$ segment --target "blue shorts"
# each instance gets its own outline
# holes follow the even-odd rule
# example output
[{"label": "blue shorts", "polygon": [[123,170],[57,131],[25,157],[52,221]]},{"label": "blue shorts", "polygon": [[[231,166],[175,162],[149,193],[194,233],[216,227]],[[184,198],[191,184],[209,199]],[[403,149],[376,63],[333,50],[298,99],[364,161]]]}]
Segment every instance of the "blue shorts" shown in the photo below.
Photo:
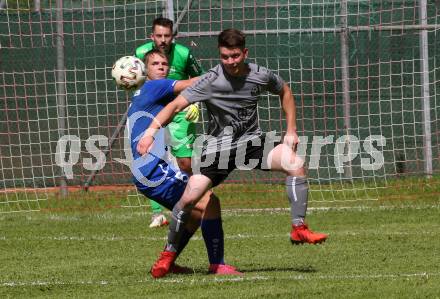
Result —
[{"label": "blue shorts", "polygon": [[140,193],[144,194],[147,197],[159,203],[171,211],[174,206],[180,199],[184,191],[188,181],[188,175],[161,159],[156,157],[152,163],[156,166],[152,169],[150,164],[149,167],[141,167],[137,168],[138,175],[133,176],[133,181]]}]

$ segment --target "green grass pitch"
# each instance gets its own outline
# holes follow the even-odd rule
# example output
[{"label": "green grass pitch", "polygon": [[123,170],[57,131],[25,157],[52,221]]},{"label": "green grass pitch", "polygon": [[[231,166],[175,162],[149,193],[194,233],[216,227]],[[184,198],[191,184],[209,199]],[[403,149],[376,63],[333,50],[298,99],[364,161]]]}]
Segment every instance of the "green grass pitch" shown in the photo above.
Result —
[{"label": "green grass pitch", "polygon": [[[223,202],[226,261],[245,273],[243,277],[212,276],[207,274],[208,263],[205,248],[199,232],[179,258],[177,263],[194,268],[194,275],[171,275],[159,280],[153,280],[147,272],[163,247],[167,229],[148,229],[150,215],[147,208],[96,208],[100,203],[78,199],[72,200],[78,208],[45,210],[38,212],[0,214],[0,298],[69,297],[110,298],[440,298],[440,202],[435,193],[425,197],[422,190],[412,190],[418,195],[411,199],[397,200],[392,196],[374,201],[342,202],[335,203],[311,202],[307,219],[312,229],[330,234],[326,244],[293,246],[289,242],[289,216],[286,199],[279,193],[279,201],[226,198]],[[69,200],[64,201],[57,200],[57,206],[69,205]]]}]

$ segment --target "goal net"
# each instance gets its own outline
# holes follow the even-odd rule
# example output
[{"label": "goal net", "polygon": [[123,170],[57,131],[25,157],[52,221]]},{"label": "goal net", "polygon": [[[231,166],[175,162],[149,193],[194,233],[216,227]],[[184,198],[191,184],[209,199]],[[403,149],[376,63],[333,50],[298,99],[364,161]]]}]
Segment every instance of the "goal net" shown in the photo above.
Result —
[{"label": "goal net", "polygon": [[[119,57],[133,54],[136,47],[148,40],[152,20],[160,14],[173,18],[178,28],[177,41],[191,48],[206,70],[219,63],[215,37],[221,30],[232,27],[245,31],[250,60],[274,70],[289,84],[294,92],[297,108],[297,123],[301,140],[298,152],[306,158],[311,189],[310,201],[337,201],[378,199],[380,190],[392,184],[399,186],[398,177],[433,175],[439,170],[439,123],[440,33],[438,1],[413,0],[373,1],[353,0],[347,1],[315,0],[237,1],[229,0],[189,1],[185,0],[163,1],[35,1],[5,0],[0,2],[0,212],[39,210],[52,189],[82,187],[93,171],[98,173],[91,184],[103,187],[131,186],[131,175],[125,163],[124,138],[123,130],[115,139],[108,156],[103,153],[128,107],[130,94],[117,89],[110,75],[112,65]],[[225,191],[247,198],[264,197],[272,191],[282,197],[283,179],[281,174],[256,171],[234,171],[226,182]],[[273,131],[281,135],[285,129],[284,115],[277,96],[263,95],[259,104],[260,124],[264,131]],[[149,205],[147,201],[131,187],[122,196],[122,205],[135,206]],[[197,132],[207,132],[207,123],[205,110]]]}]

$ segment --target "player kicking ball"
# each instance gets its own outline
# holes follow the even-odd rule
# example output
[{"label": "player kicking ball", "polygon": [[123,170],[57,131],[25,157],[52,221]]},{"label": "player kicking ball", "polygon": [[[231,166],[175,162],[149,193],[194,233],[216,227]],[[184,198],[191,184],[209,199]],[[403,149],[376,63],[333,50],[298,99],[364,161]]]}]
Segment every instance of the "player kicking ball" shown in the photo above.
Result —
[{"label": "player kicking ball", "polygon": [[[220,184],[237,167],[250,166],[264,170],[283,172],[286,176],[286,188],[291,210],[292,229],[289,237],[293,244],[307,243],[312,244],[322,243],[327,239],[327,235],[310,231],[305,222],[308,198],[308,185],[302,159],[296,155],[296,146],[299,141],[296,124],[296,107],[291,89],[280,77],[269,70],[256,64],[244,62],[248,55],[248,50],[245,45],[245,34],[235,29],[228,29],[221,32],[218,37],[218,46],[221,63],[210,70],[193,85],[185,90],[159,113],[137,145],[137,150],[140,155],[148,153],[153,145],[155,132],[170,121],[175,114],[194,102],[204,102],[208,111],[209,121],[208,139],[204,144],[200,161],[212,161],[212,163],[200,163],[200,170],[193,168],[193,173],[180,200],[173,208],[166,247],[152,268],[152,272],[166,275],[177,256],[178,243],[182,235],[182,224],[187,223],[192,209],[209,189]],[[272,140],[268,134],[264,134],[259,126],[257,111],[258,96],[264,91],[268,91],[279,96],[286,117],[287,129],[282,143]]]},{"label": "player kicking ball", "polygon": [[[196,81],[196,79],[178,81],[169,79],[164,79],[167,75],[169,68],[167,56],[157,49],[154,49],[145,54],[145,61],[148,81],[143,84],[134,94],[129,109],[127,123],[130,135],[130,142],[133,158],[131,169],[133,176],[133,180],[139,192],[161,204],[168,209],[172,210],[183,194],[188,180],[188,175],[166,160],[167,158],[164,134],[163,130],[156,135],[157,139],[155,145],[148,155],[140,155],[137,151],[137,143],[154,118],[163,108],[167,104],[173,100],[176,94]],[[175,259],[185,247],[196,230],[200,225],[207,250],[210,264],[209,272],[213,274],[226,275],[241,275],[234,267],[224,264],[224,240],[219,199],[208,189],[200,201],[194,207],[189,214],[188,221],[180,227],[179,239],[176,244],[176,251],[172,253],[172,262],[167,269],[167,273],[192,273],[191,269],[178,266],[174,263]],[[163,276],[162,272],[152,272],[152,276],[157,277]],[[195,117],[191,112],[187,118]]]}]

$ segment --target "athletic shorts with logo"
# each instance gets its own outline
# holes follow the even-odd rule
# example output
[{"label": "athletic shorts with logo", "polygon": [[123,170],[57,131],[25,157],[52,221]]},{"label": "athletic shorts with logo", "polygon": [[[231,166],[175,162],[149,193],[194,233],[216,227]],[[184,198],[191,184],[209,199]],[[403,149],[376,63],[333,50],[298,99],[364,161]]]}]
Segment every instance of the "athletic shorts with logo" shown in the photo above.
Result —
[{"label": "athletic shorts with logo", "polygon": [[[170,210],[172,210],[174,206],[180,199],[184,191],[188,181],[188,175],[164,160],[156,157],[146,164],[142,157],[133,161],[133,181],[139,191],[147,197],[154,200]],[[150,165],[156,165],[153,167]]]}]

